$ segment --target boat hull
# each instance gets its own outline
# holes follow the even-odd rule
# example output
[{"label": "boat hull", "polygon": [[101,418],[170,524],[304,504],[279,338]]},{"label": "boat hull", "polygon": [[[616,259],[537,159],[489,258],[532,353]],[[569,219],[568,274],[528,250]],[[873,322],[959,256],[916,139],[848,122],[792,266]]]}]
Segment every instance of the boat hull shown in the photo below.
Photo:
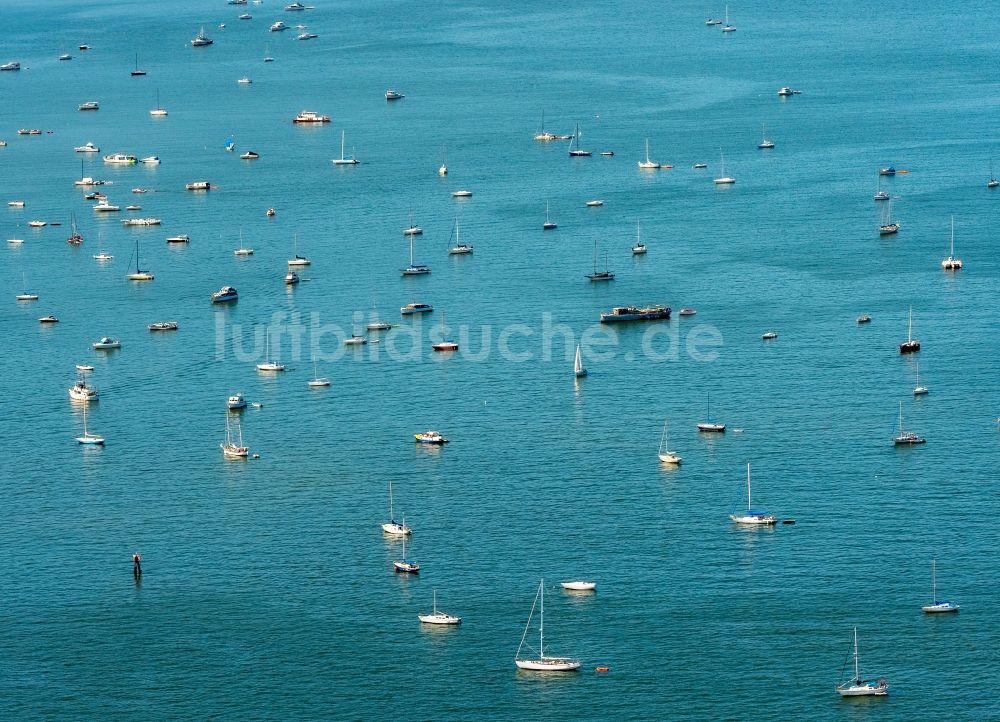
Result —
[{"label": "boat hull", "polygon": [[578,671],[582,665],[580,661],[566,658],[545,657],[535,660],[515,660],[516,666],[520,669],[532,671],[557,672]]},{"label": "boat hull", "polygon": [[423,615],[418,615],[418,618],[421,623],[441,625],[459,625],[461,622],[461,618],[441,613],[435,613],[437,614]]}]

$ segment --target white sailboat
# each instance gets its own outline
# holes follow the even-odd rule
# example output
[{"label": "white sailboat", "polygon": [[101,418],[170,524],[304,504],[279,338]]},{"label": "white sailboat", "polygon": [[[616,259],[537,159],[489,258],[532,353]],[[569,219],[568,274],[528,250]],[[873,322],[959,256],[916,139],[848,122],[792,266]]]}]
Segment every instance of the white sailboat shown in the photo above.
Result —
[{"label": "white sailboat", "polygon": [[899,426],[897,435],[893,437],[893,444],[897,446],[902,446],[922,444],[926,443],[926,438],[919,436],[916,432],[910,431],[905,431],[903,426],[902,401],[899,401]]},{"label": "white sailboat", "polygon": [[459,344],[446,336],[445,314],[442,310],[441,317],[440,332],[441,340],[432,344],[432,349],[437,352],[453,352],[459,350]]},{"label": "white sailboat", "polygon": [[413,236],[416,234],[409,234],[409,244],[410,248],[409,265],[401,270],[401,274],[404,276],[417,275],[425,275],[430,273],[430,267],[426,265],[420,264],[415,265],[413,262]]},{"label": "white sailboat", "polygon": [[156,95],[156,107],[150,110],[149,114],[154,117],[163,117],[168,115],[168,111],[160,105],[160,100],[159,91],[157,88]]},{"label": "white sailboat", "polygon": [[415,574],[419,573],[420,568],[418,564],[412,561],[406,559],[406,537],[405,534],[402,538],[402,559],[393,561],[394,572],[401,573]]},{"label": "white sailboat", "polygon": [[249,448],[243,444],[241,425],[237,423],[238,429],[238,443],[234,442],[231,432],[229,417],[229,413],[226,416],[226,441],[219,444],[222,450],[225,458],[247,458],[249,455]]},{"label": "white sailboat", "polygon": [[915,396],[925,395],[929,393],[929,388],[925,385],[921,384],[919,370],[919,366],[917,366],[916,377],[916,385],[913,390],[914,397]]},{"label": "white sailboat", "polygon": [[29,291],[26,281],[26,273],[22,272],[22,293],[16,295],[15,298],[18,301],[35,301],[39,299],[39,295]]},{"label": "white sailboat", "polygon": [[949,256],[941,262],[942,268],[946,270],[960,270],[963,266],[962,261],[954,256],[954,218],[952,215],[951,220],[950,249]]},{"label": "white sailboat", "polygon": [[412,534],[411,528],[405,524],[405,519],[401,522],[395,521],[393,511],[393,502],[392,485],[390,479],[389,484],[389,521],[382,523],[382,530],[387,534],[398,536],[404,536]]},{"label": "white sailboat", "polygon": [[89,404],[85,404],[83,407],[83,432],[82,436],[76,437],[77,442],[82,445],[104,445],[105,441],[104,437],[95,434],[89,433],[87,423],[87,411]]},{"label": "white sailboat", "polygon": [[710,404],[710,394],[707,394],[707,400],[706,405],[707,409],[706,418],[709,420],[697,424],[698,431],[705,432],[725,432],[726,426],[724,423],[719,423],[711,421]]},{"label": "white sailboat", "polygon": [[148,270],[145,271],[141,270],[139,258],[139,242],[137,238],[135,252],[136,266],[136,270],[127,274],[127,279],[134,281],[149,281],[154,280],[155,276]]},{"label": "white sailboat", "polygon": [[752,509],[751,503],[750,470],[750,464],[748,461],[747,466],[747,508],[745,513],[735,513],[730,514],[730,519],[737,524],[750,525],[774,525],[777,521],[776,517],[763,511]]},{"label": "white sailboat", "polygon": [[240,229],[240,247],[234,251],[234,255],[240,257],[252,256],[254,252],[253,248],[247,248],[244,244],[242,229]]},{"label": "white sailboat", "polygon": [[761,141],[757,145],[757,149],[773,149],[775,146],[774,142],[766,137],[765,128],[764,122],[762,125],[762,137]]},{"label": "white sailboat", "polygon": [[264,372],[279,372],[285,370],[285,365],[272,361],[269,354],[269,329],[266,329],[266,336],[265,361],[260,363],[256,364],[256,370]]},{"label": "white sailboat", "polygon": [[436,607],[436,589],[432,593],[433,604],[432,608],[433,610],[431,614],[418,614],[418,618],[421,623],[441,625],[457,625],[461,623],[461,617],[450,615],[443,612],[439,612]]},{"label": "white sailboat", "polygon": [[714,183],[717,185],[726,185],[733,184],[736,182],[735,178],[727,175],[725,168],[724,153],[720,147],[720,165],[721,169],[720,173],[720,177],[714,179]]},{"label": "white sailboat", "polygon": [[645,244],[641,242],[640,233],[640,222],[637,221],[636,244],[631,248],[633,255],[642,255],[647,253],[647,248]]},{"label": "white sailboat", "polygon": [[836,691],[842,696],[886,696],[888,691],[888,681],[882,678],[875,681],[862,679],[859,670],[857,627],[854,627],[853,655],[854,665],[854,677],[836,686]]},{"label": "white sailboat", "polygon": [[311,261],[307,257],[301,256],[297,253],[297,232],[293,237],[293,258],[287,261],[287,265],[295,267],[302,266],[307,266],[311,265]]},{"label": "white sailboat", "polygon": [[989,179],[987,183],[987,188],[994,188],[1000,185],[1000,181],[994,176],[993,172],[993,168],[992,157],[990,160],[990,175]]},{"label": "white sailboat", "polygon": [[314,373],[314,377],[308,382],[308,386],[312,388],[326,387],[330,386],[330,380],[325,377],[318,377],[316,357],[313,357]]},{"label": "white sailboat", "polygon": [[451,255],[472,254],[475,246],[460,242],[459,237],[459,228],[458,219],[456,216],[453,232],[455,244],[449,248],[449,254]]},{"label": "white sailboat", "polygon": [[926,613],[953,613],[959,611],[960,606],[949,601],[937,599],[936,590],[936,560],[932,560],[932,599],[930,604],[922,606],[922,611]]},{"label": "white sailboat", "polygon": [[736,27],[730,24],[728,14],[728,4],[725,7],[725,21],[722,27],[722,32],[725,33],[734,32],[736,29]]},{"label": "white sailboat", "polygon": [[[535,671],[578,671],[581,665],[581,660],[566,657],[554,656],[546,656],[544,649],[544,580],[541,579],[523,635],[514,660],[516,665],[520,669]],[[532,618],[536,605],[538,605],[540,614],[539,633],[539,642],[538,657],[533,659],[520,659],[521,651],[525,644],[525,640],[530,627]]]},{"label": "white sailboat", "polygon": [[345,132],[342,128],[341,149],[341,155],[339,159],[333,159],[332,162],[335,165],[356,165],[360,162],[353,156],[345,156]]},{"label": "white sailboat", "polygon": [[581,349],[580,344],[577,344],[575,353],[574,364],[574,376],[577,378],[585,377],[588,373],[585,367],[583,366]]},{"label": "white sailboat", "polygon": [[543,230],[551,230],[557,228],[557,224],[551,221],[549,215],[549,203],[547,199],[546,204],[546,211],[545,220],[543,224]]},{"label": "white sailboat", "polygon": [[649,155],[649,141],[647,137],[645,140],[645,160],[637,162],[640,169],[658,169],[662,166],[660,163],[650,160]]},{"label": "white sailboat", "polygon": [[665,420],[663,427],[659,449],[658,453],[658,457],[661,462],[668,464],[681,464],[682,458],[675,452],[669,450],[668,431],[668,420]]}]

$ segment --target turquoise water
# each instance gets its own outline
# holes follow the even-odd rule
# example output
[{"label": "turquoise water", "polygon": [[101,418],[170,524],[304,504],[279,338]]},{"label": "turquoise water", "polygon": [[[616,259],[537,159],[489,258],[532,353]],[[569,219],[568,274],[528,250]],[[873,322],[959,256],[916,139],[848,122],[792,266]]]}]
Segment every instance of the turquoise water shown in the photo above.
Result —
[{"label": "turquoise water", "polygon": [[[722,10],[695,3],[498,8],[488,3],[328,5],[296,15],[271,2],[236,9],[220,1],[172,6],[62,3],[5,9],[5,61],[21,60],[21,73],[0,73],[0,200],[24,199],[24,210],[0,206],[0,233],[26,242],[0,248],[0,314],[7,356],[0,548],[0,713],[6,718],[517,718],[866,719],[999,719],[995,544],[998,258],[993,237],[996,196],[985,188],[996,131],[995,40],[981,8],[959,4],[895,9],[856,4],[730,4],[731,37],[702,23]],[[83,174],[107,178],[111,203],[138,203],[163,226],[133,229],[91,211],[79,188],[81,144],[91,139],[102,151],[161,156],[162,165],[115,168],[87,156]],[[550,677],[518,673],[512,662],[540,577],[546,578],[546,648],[583,659],[582,674]],[[889,699],[841,701],[834,691],[857,624],[865,672],[890,679]],[[601,332],[598,313],[631,302],[698,308],[698,316]],[[104,450],[77,447],[83,417],[65,393],[82,361],[102,394],[87,423],[109,441]],[[225,398],[238,390],[264,406],[241,414],[243,435],[260,460],[224,462]],[[746,461],[753,463],[754,503],[798,524],[767,530],[735,529],[726,516],[743,499]],[[392,575],[401,544],[381,537],[391,479],[397,512],[415,529],[406,554],[423,565],[419,579]],[[372,304],[398,327],[379,344],[347,351],[338,340],[366,320]],[[902,232],[880,241],[875,169],[889,163],[910,172],[885,180]],[[568,134],[578,122],[593,158],[567,159],[565,143],[533,143],[544,110],[547,129]],[[439,608],[465,618],[460,629],[422,629],[416,619],[437,589]],[[963,605],[957,617],[923,617],[935,557],[940,594]],[[430,277],[404,278],[409,214],[423,229],[414,258],[433,267]],[[889,443],[901,399],[907,425],[928,438],[926,447],[896,450]],[[462,351],[443,360],[427,346],[443,314]],[[137,240],[156,281],[136,285],[123,279]],[[664,417],[683,466],[662,468],[655,454]],[[268,325],[272,353],[291,369],[272,379],[256,373]],[[294,248],[314,261],[290,292],[281,281]],[[412,433],[436,427],[452,440],[443,450],[414,447]],[[698,436],[710,393],[712,416],[745,432]],[[589,285],[595,241],[617,279]],[[332,116],[326,127],[295,127],[289,120],[304,107]],[[590,377],[573,383],[572,350],[585,337]],[[309,25],[314,41],[266,30],[276,19]],[[240,289],[239,304],[212,308],[207,296],[226,283]],[[921,353],[899,357],[911,304]],[[944,274],[951,215],[963,271]],[[473,256],[446,255],[456,216]],[[558,580],[597,579],[596,595],[567,595]],[[396,309],[413,300],[435,304],[430,318],[401,318]],[[337,168],[341,128],[362,165]],[[249,163],[222,149],[227,135],[262,157]],[[121,338],[121,351],[99,354],[88,345],[104,334]],[[664,172],[639,172],[646,136]],[[87,241],[76,249],[65,244],[71,211]],[[714,187],[721,147],[735,186]],[[313,353],[330,389],[308,389]],[[187,44],[202,24],[217,43],[201,50]],[[178,333],[149,334],[147,322],[178,320]],[[145,575],[134,584],[129,557],[141,550]],[[23,276],[41,300],[17,304]],[[637,221],[649,255],[631,257]],[[218,188],[198,195],[182,188],[203,178]],[[761,122],[778,147],[758,152]],[[546,200],[559,230],[542,232]],[[254,257],[234,258],[241,232]],[[164,243],[175,232],[192,236],[184,248]],[[784,84],[804,91],[784,101],[775,94]],[[168,118],[150,118],[158,92]],[[41,136],[16,136],[22,126],[53,131]],[[137,52],[147,77],[129,77]],[[75,110],[88,99],[102,104],[95,114]],[[102,248],[116,256],[108,265],[91,259]],[[28,229],[36,217],[64,224]],[[932,393],[913,398],[917,377]],[[389,86],[407,96],[386,104]]]}]

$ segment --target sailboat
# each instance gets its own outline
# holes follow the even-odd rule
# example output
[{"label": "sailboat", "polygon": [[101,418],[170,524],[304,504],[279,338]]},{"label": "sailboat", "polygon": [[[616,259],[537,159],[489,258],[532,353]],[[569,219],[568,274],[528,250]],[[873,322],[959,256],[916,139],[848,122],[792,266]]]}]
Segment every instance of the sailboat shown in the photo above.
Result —
[{"label": "sailboat", "polygon": [[235,141],[232,135],[229,135],[225,141],[224,145],[226,152],[233,152],[235,149]]},{"label": "sailboat", "polygon": [[456,217],[453,232],[455,241],[455,245],[449,248],[449,254],[452,255],[470,254],[474,251],[474,246],[459,242],[459,226],[457,217]]},{"label": "sailboat", "polygon": [[546,211],[545,220],[543,224],[543,230],[551,230],[557,228],[557,224],[551,221],[549,215],[549,203],[547,199],[546,204]]},{"label": "sailboat", "polygon": [[39,295],[28,291],[26,280],[26,273],[22,273],[22,292],[14,297],[18,301],[35,301],[39,299]]},{"label": "sailboat", "polygon": [[893,437],[893,444],[898,446],[905,445],[913,445],[926,443],[926,439],[911,431],[905,431],[903,426],[902,401],[899,401],[899,425],[897,435]]},{"label": "sailboat", "polygon": [[900,343],[898,347],[900,354],[918,352],[920,349],[920,341],[912,338],[912,305],[909,311],[908,334],[908,338],[906,342]]},{"label": "sailboat", "polygon": [[607,251],[605,255],[606,264],[605,271],[597,271],[597,241],[595,241],[594,248],[594,261],[593,272],[585,275],[591,282],[600,281],[609,281],[615,279],[615,274],[608,270],[608,266]]},{"label": "sailboat", "polygon": [[225,458],[247,458],[249,454],[249,448],[243,444],[241,425],[237,423],[238,429],[238,443],[234,442],[232,437],[229,419],[229,413],[226,416],[226,441],[219,444],[222,450]]},{"label": "sailboat", "polygon": [[168,115],[168,111],[160,105],[160,100],[159,91],[157,88],[156,95],[156,107],[150,110],[149,114],[154,117],[162,117]]},{"label": "sailboat", "polygon": [[436,589],[432,593],[433,604],[432,608],[433,610],[431,614],[418,614],[418,618],[420,622],[429,624],[446,625],[458,625],[462,621],[460,617],[449,615],[443,612],[439,612],[436,607]]},{"label": "sailboat", "polygon": [[963,266],[962,261],[954,256],[954,216],[951,217],[950,252],[948,257],[941,262],[942,268],[946,270],[959,270]]},{"label": "sailboat", "polygon": [[854,663],[854,677],[836,686],[836,691],[842,696],[885,696],[888,691],[888,682],[883,678],[873,681],[862,679],[859,670],[859,659],[858,650],[857,627],[854,627],[853,655]]},{"label": "sailboat", "polygon": [[960,606],[952,603],[946,600],[938,600],[936,592],[936,560],[932,560],[932,599],[930,604],[921,607],[922,611],[926,613],[953,613],[959,611]]},{"label": "sailboat", "polygon": [[423,233],[422,229],[417,225],[413,223],[413,216],[412,209],[409,213],[409,224],[403,231],[403,235],[420,235]]},{"label": "sailboat", "polygon": [[138,62],[138,56],[136,53],[135,58],[135,64],[134,69],[129,74],[134,77],[137,76],[146,76],[146,71],[139,69]]},{"label": "sailboat", "polygon": [[403,269],[401,269],[401,274],[404,276],[429,274],[431,270],[429,266],[423,265],[414,265],[413,260],[413,234],[409,234],[410,241],[409,242],[410,248],[409,265]]},{"label": "sailboat", "polygon": [[333,159],[331,162],[335,165],[356,165],[360,162],[353,156],[345,156],[345,130],[342,129],[341,148],[341,155],[339,159]]},{"label": "sailboat", "polygon": [[649,141],[647,137],[645,140],[645,160],[637,162],[640,169],[659,169],[662,164],[650,160],[649,155]]},{"label": "sailboat", "polygon": [[419,573],[420,568],[418,564],[412,561],[406,559],[406,535],[403,535],[402,540],[402,559],[393,561],[394,572],[401,573],[415,574]]},{"label": "sailboat", "polygon": [[929,393],[928,387],[920,383],[919,365],[918,365],[916,376],[916,385],[913,390],[914,397],[915,396],[925,395]]},{"label": "sailboat", "polygon": [[747,466],[747,509],[745,513],[735,513],[730,514],[730,519],[737,524],[750,525],[772,525],[776,524],[777,520],[775,516],[759,510],[754,510],[751,505],[750,478],[750,464],[748,461]]},{"label": "sailboat", "polygon": [[311,265],[311,261],[307,257],[301,256],[297,253],[297,235],[295,233],[293,243],[293,258],[287,261],[287,266],[307,266]]},{"label": "sailboat", "polygon": [[[581,660],[565,657],[545,655],[544,646],[544,580],[541,579],[523,635],[514,660],[516,665],[520,669],[535,671],[578,671],[581,665]],[[520,659],[521,650],[524,646],[526,637],[531,625],[531,620],[537,604],[540,612],[538,657],[534,659]]]},{"label": "sailboat", "polygon": [[315,355],[313,356],[314,374],[313,379],[308,381],[308,386],[312,388],[326,387],[330,386],[330,379],[323,377],[318,377],[317,366]]},{"label": "sailboat", "polygon": [[81,245],[84,239],[77,227],[75,217],[75,213],[71,211],[71,235],[67,238],[67,242],[71,245]]},{"label": "sailboat", "polygon": [[[569,152],[569,156],[574,157],[587,157],[592,156],[592,152],[590,151],[580,149],[579,144],[580,132],[578,123],[570,144]],[[573,147],[575,142],[575,148]]]},{"label": "sailboat", "polygon": [[269,327],[266,331],[266,337],[265,360],[264,362],[256,364],[256,368],[258,371],[269,372],[277,372],[285,370],[285,365],[272,361],[269,354]]},{"label": "sailboat", "polygon": [[987,183],[987,188],[994,188],[1000,185],[1000,181],[994,176],[993,172],[993,168],[992,159],[990,159],[990,177]]},{"label": "sailboat", "polygon": [[266,63],[270,62],[274,62],[274,58],[270,56],[269,49],[269,45],[265,45],[265,51],[263,61]]},{"label": "sailboat", "polygon": [[155,276],[148,270],[145,271],[141,270],[139,255],[139,242],[137,238],[135,252],[136,264],[136,271],[127,274],[127,279],[134,281],[149,281],[154,280]]},{"label": "sailboat", "polygon": [[874,200],[879,201],[888,200],[890,199],[890,195],[888,191],[882,190],[881,185],[881,180],[882,174],[877,172],[877,187],[876,191],[873,196]]},{"label": "sailboat", "polygon": [[725,21],[722,27],[722,32],[725,33],[734,32],[736,29],[736,27],[730,24],[728,14],[728,4],[725,7]]},{"label": "sailboat", "polygon": [[77,443],[84,445],[104,445],[105,439],[98,435],[89,433],[87,425],[87,411],[89,404],[83,404],[83,427],[84,427],[82,436],[76,437]]},{"label": "sailboat", "polygon": [[899,223],[892,220],[891,203],[891,198],[888,203],[880,225],[878,229],[879,235],[882,236],[894,234],[898,232],[900,227]]},{"label": "sailboat", "polygon": [[556,135],[545,130],[545,114],[543,109],[542,113],[540,130],[533,136],[534,141],[547,142],[558,139]]},{"label": "sailboat", "polygon": [[706,417],[708,421],[696,424],[699,432],[725,432],[726,426],[724,423],[718,423],[711,421],[710,404],[710,393],[707,396],[707,410]]},{"label": "sailboat", "polygon": [[399,536],[405,536],[412,533],[411,528],[405,524],[405,517],[402,522],[398,522],[394,519],[393,508],[393,502],[392,485],[390,479],[389,484],[389,521],[382,523],[382,530],[387,534]]},{"label": "sailboat", "polygon": [[724,156],[722,149],[720,147],[720,161],[721,173],[720,177],[714,179],[714,183],[717,185],[726,185],[733,184],[736,182],[735,178],[726,175]]},{"label": "sailboat", "polygon": [[640,224],[637,220],[636,244],[631,248],[633,255],[642,255],[647,253],[647,248],[645,244],[641,242],[640,237]]},{"label": "sailboat", "polygon": [[766,137],[765,128],[764,122],[762,125],[762,137],[761,141],[757,145],[757,149],[773,149],[775,146],[774,142]]},{"label": "sailboat", "polygon": [[253,248],[247,248],[244,243],[242,229],[240,229],[240,247],[234,251],[234,255],[237,256],[244,257],[253,255],[254,251]]},{"label": "sailboat", "polygon": [[584,377],[588,375],[587,369],[583,366],[581,349],[580,344],[577,344],[575,353],[574,364],[574,377],[579,378]]},{"label": "sailboat", "polygon": [[662,431],[658,455],[660,461],[667,464],[681,464],[682,458],[675,452],[669,450],[668,431],[668,421],[665,420]]},{"label": "sailboat", "polygon": [[382,331],[391,329],[391,324],[385,320],[379,319],[375,301],[373,299],[372,308],[372,313],[371,317],[373,319],[367,323],[366,328],[368,330],[373,330]]},{"label": "sailboat", "polygon": [[439,352],[452,352],[458,350],[459,346],[457,342],[449,339],[445,336],[445,315],[442,310],[441,318],[440,331],[442,340],[436,343],[432,344],[432,350]]}]

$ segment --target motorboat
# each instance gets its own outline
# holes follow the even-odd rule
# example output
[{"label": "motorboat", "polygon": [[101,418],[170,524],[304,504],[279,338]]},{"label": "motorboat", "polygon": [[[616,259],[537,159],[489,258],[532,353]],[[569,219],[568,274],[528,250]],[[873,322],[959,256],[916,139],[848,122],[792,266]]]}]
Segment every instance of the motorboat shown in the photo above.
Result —
[{"label": "motorboat", "polygon": [[115,154],[110,154],[103,157],[103,161],[108,164],[127,165],[133,165],[137,163],[137,159],[134,155],[122,153],[113,153]]},{"label": "motorboat", "polygon": [[593,199],[595,200],[589,200],[584,204],[588,207],[600,207],[604,205],[603,200]]},{"label": "motorboat", "polygon": [[141,206],[135,204],[131,204],[131,205],[126,206],[125,210],[128,211],[133,211],[131,212],[142,210]]},{"label": "motorboat", "polygon": [[451,195],[454,198],[467,198],[472,196],[472,192],[467,190],[458,190],[452,192]]},{"label": "motorboat", "polygon": [[42,316],[38,321],[38,323],[59,323],[59,319],[54,316]]},{"label": "motorboat", "polygon": [[247,76],[243,76],[237,80],[237,84],[242,84],[246,85],[248,84],[252,84],[252,79]]},{"label": "motorboat", "polygon": [[769,331],[762,334],[762,340],[772,340],[777,339],[778,335],[775,331]]},{"label": "motorboat", "polygon": [[75,147],[75,152],[81,153],[85,153],[100,152],[100,148],[93,143],[88,141],[88,142],[81,146]]},{"label": "motorboat", "polygon": [[615,307],[609,312],[602,312],[599,320],[603,323],[645,320],[650,320],[669,319],[671,314],[671,308],[660,305],[655,306],[643,307],[628,306],[624,307]]},{"label": "motorboat", "polygon": [[372,331],[383,331],[391,329],[391,325],[388,321],[377,320],[376,321],[370,322],[366,325],[366,329]]},{"label": "motorboat", "polygon": [[22,200],[12,200],[7,203],[8,206],[14,208],[24,208],[26,203]]},{"label": "motorboat", "polygon": [[312,39],[318,37],[318,35],[314,33],[307,31],[303,31],[297,36],[296,40],[305,40]]},{"label": "motorboat", "polygon": [[75,401],[92,402],[99,400],[99,393],[96,388],[88,384],[82,378],[69,388],[68,392],[71,399]]},{"label": "motorboat", "polygon": [[141,163],[149,165],[156,165],[160,164],[161,160],[158,156],[154,155],[152,156],[145,157],[140,160]]},{"label": "motorboat", "polygon": [[595,591],[597,586],[596,582],[590,581],[568,581],[559,583],[563,589],[573,591]]},{"label": "motorboat", "polygon": [[461,617],[453,616],[437,610],[436,605],[436,590],[433,591],[432,613],[428,614],[422,613],[418,614],[418,618],[421,623],[440,625],[457,625],[461,623]]},{"label": "motorboat", "polygon": [[22,128],[17,131],[18,135],[41,135],[42,131],[39,129],[27,128]]},{"label": "motorboat", "polygon": [[364,335],[353,334],[344,340],[344,345],[352,346],[365,345],[368,343],[368,337]]},{"label": "motorboat", "polygon": [[78,111],[94,111],[99,110],[99,103],[96,101],[89,101],[83,103],[78,106]]},{"label": "motorboat", "polygon": [[120,212],[120,206],[109,203],[106,198],[102,200],[92,207],[95,212]]},{"label": "motorboat", "polygon": [[782,97],[789,97],[789,96],[801,94],[801,90],[796,90],[792,88],[787,86],[783,86],[778,90],[777,94]]},{"label": "motorboat", "polygon": [[156,218],[129,218],[122,220],[122,225],[127,226],[147,226],[160,225],[163,220]]},{"label": "motorboat", "polygon": [[106,251],[102,251],[99,253],[94,255],[93,259],[100,262],[104,262],[108,261],[113,260],[114,256]]},{"label": "motorboat", "polygon": [[251,20],[253,16],[249,13],[243,13],[238,16],[239,21],[240,20]]},{"label": "motorboat", "polygon": [[91,372],[95,370],[95,366],[88,364],[76,364],[76,369],[81,372]]},{"label": "motorboat", "polygon": [[300,2],[294,2],[285,6],[284,9],[286,11],[304,11],[308,7]]},{"label": "motorboat", "polygon": [[27,225],[33,228],[39,228],[44,227],[48,225],[47,221],[39,220],[30,220]]},{"label": "motorboat", "polygon": [[0,71],[19,71],[21,68],[19,61],[12,61],[0,65]]},{"label": "motorboat", "polygon": [[238,293],[236,288],[231,286],[226,285],[219,290],[211,294],[211,301],[214,303],[223,303],[238,301]]},{"label": "motorboat", "polygon": [[190,42],[193,47],[201,47],[211,45],[214,41],[206,36],[203,26],[194,38]]},{"label": "motorboat", "polygon": [[118,339],[111,337],[103,337],[96,342],[92,343],[92,348],[96,350],[104,350],[117,349],[121,348],[121,344]]},{"label": "motorboat", "polygon": [[392,89],[388,89],[385,93],[385,99],[388,101],[399,100],[406,96],[401,93]]},{"label": "motorboat", "polygon": [[862,314],[856,319],[856,323],[860,324],[871,323],[871,316],[868,314]]},{"label": "motorboat", "polygon": [[278,32],[290,29],[284,22],[279,20],[275,22],[269,27],[269,31],[274,32]]},{"label": "motorboat", "polygon": [[74,185],[80,187],[89,187],[106,185],[111,182],[107,181],[85,176],[75,181],[74,180]]},{"label": "motorboat", "polygon": [[401,307],[400,311],[402,315],[411,315],[423,313],[428,313],[433,311],[433,306],[425,303],[410,303]]},{"label": "motorboat", "polygon": [[227,399],[227,408],[230,410],[239,410],[247,407],[247,402],[244,396],[240,391]]},{"label": "motorboat", "polygon": [[156,322],[148,325],[147,327],[149,331],[171,331],[180,329],[177,321],[164,321],[162,322]]},{"label": "motorboat", "polygon": [[896,175],[896,169],[892,166],[880,168],[878,172],[880,176],[892,176]]},{"label": "motorboat", "polygon": [[169,244],[175,244],[188,243],[190,239],[187,234],[178,234],[167,238],[166,241]]},{"label": "motorboat", "polygon": [[211,183],[208,181],[194,181],[186,184],[184,189],[191,191],[206,191],[211,189]]},{"label": "motorboat", "polygon": [[415,433],[414,437],[417,443],[436,445],[440,445],[448,443],[448,439],[444,437],[437,431],[430,430],[422,433]]},{"label": "motorboat", "polygon": [[288,270],[284,279],[284,283],[287,285],[294,285],[300,283],[301,280],[297,273],[293,270]]},{"label": "motorboat", "polygon": [[240,158],[245,160],[250,159],[259,159],[259,153],[249,150],[239,156]]},{"label": "motorboat", "polygon": [[327,115],[322,115],[316,112],[307,110],[303,110],[293,118],[293,123],[303,124],[330,123],[330,119]]}]

